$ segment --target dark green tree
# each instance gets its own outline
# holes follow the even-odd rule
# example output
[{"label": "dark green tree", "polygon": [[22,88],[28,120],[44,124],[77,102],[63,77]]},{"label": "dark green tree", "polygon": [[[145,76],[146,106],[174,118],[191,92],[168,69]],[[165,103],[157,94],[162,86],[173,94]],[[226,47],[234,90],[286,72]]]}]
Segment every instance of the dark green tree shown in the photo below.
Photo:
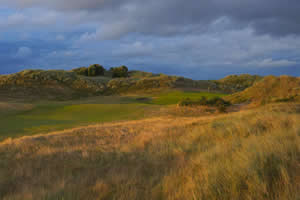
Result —
[{"label": "dark green tree", "polygon": [[88,76],[88,68],[86,67],[78,67],[80,68],[76,68],[72,70],[74,72],[79,75]]},{"label": "dark green tree", "polygon": [[128,77],[128,69],[127,67],[123,65],[123,66],[118,67],[114,67],[110,69],[112,73],[112,77],[115,78],[119,78]]},{"label": "dark green tree", "polygon": [[105,71],[104,67],[98,64],[94,64],[90,66],[89,65],[88,72],[88,76],[103,76]]}]

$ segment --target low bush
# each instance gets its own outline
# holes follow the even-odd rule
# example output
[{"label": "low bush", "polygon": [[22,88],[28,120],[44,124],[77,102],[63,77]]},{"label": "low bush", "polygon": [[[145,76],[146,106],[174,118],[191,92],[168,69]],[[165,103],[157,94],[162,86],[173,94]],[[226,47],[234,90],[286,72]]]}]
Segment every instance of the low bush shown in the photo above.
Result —
[{"label": "low bush", "polygon": [[128,69],[127,67],[123,65],[124,66],[117,67],[113,67],[109,70],[112,72],[112,77],[115,78],[125,78],[129,76],[128,73]]},{"label": "low bush", "polygon": [[231,105],[230,102],[226,101],[223,99],[219,97],[217,97],[210,99],[205,98],[207,97],[203,97],[199,100],[192,100],[188,98],[182,100],[177,104],[180,106],[204,106],[217,107],[218,111],[221,112],[226,112],[226,108]]},{"label": "low bush", "polygon": [[72,72],[74,72],[79,75],[88,76],[103,76],[105,72],[105,68],[101,65],[97,64],[93,64],[88,67],[81,67],[73,69]]},{"label": "low bush", "polygon": [[88,68],[86,67],[78,67],[80,68],[76,68],[72,70],[74,72],[79,75],[88,76]]},{"label": "low bush", "polygon": [[98,64],[95,64],[91,65],[88,69],[88,76],[103,76],[105,72],[105,71],[104,67]]}]

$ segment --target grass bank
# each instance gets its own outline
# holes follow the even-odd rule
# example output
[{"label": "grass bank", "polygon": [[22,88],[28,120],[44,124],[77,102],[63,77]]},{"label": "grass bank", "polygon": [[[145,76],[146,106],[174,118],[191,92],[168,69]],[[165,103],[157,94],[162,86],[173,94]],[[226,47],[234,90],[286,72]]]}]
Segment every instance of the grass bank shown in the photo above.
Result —
[{"label": "grass bank", "polygon": [[205,117],[161,117],[136,121],[104,124],[66,131],[56,134],[42,135],[3,141],[0,145],[0,198],[5,200],[32,199],[63,200],[90,199],[166,199],[170,200],[181,199],[219,200],[223,199],[290,200],[299,198],[300,152],[300,109],[298,105],[278,104],[257,109],[222,115]]}]

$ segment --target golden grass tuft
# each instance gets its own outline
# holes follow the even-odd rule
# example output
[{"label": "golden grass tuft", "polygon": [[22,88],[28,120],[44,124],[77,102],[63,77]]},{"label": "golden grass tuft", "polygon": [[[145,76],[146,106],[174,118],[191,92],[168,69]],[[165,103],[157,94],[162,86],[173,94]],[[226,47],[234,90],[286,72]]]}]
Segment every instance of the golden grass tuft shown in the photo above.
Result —
[{"label": "golden grass tuft", "polygon": [[214,116],[193,117],[169,116],[127,122],[109,123],[68,130],[61,132],[9,140],[0,143],[0,199],[6,200],[31,199],[65,199],[165,199],[210,199],[214,200],[225,199],[296,199],[300,197],[300,127],[299,104],[278,104],[256,109]]}]

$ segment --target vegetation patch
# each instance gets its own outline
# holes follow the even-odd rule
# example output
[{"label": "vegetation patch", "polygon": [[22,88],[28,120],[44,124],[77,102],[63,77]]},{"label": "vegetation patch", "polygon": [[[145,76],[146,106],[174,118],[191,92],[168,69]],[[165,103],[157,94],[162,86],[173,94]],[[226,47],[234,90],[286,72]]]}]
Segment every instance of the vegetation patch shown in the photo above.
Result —
[{"label": "vegetation patch", "polygon": [[7,114],[0,114],[0,124],[1,128],[0,135],[0,139],[3,139],[7,137],[12,137],[42,133],[69,128],[81,126],[96,123],[124,120],[130,120],[143,118],[145,115],[145,109],[150,109],[150,105],[140,104],[137,103],[133,104],[80,104],[64,105],[51,103],[49,104],[45,104],[39,105],[29,110]]},{"label": "vegetation patch", "polygon": [[129,76],[128,72],[128,68],[125,66],[122,66],[118,67],[114,67],[110,68],[111,74],[112,72],[112,77],[115,78],[125,78]]},{"label": "vegetation patch", "polygon": [[168,105],[177,104],[181,101],[188,98],[189,99],[192,101],[195,101],[200,99],[203,97],[205,97],[207,99],[211,99],[217,97],[223,97],[227,95],[218,93],[200,92],[193,92],[175,91],[171,91],[173,92],[168,92],[164,93],[154,96],[152,102],[153,104],[162,105]]},{"label": "vegetation patch", "polygon": [[226,97],[226,100],[230,101],[235,104],[247,102],[251,102],[253,104],[257,105],[261,105],[274,102],[300,102],[300,78],[296,77],[286,76],[274,77],[276,76],[268,76],[257,82],[252,86],[241,92],[236,93]]},{"label": "vegetation patch", "polygon": [[[66,200],[95,199],[127,199],[134,200],[143,199],[147,200],[162,199],[172,200],[179,199],[220,200],[224,199],[293,200],[299,198],[300,134],[299,114],[284,111],[287,104],[281,104],[281,111],[276,111],[262,107],[258,109],[218,116],[188,118],[184,117],[161,117],[130,122],[102,124],[65,131],[61,133],[14,139],[8,139],[0,143],[0,199],[12,199],[16,200],[31,199],[62,199]],[[77,106],[66,109],[78,110]]]},{"label": "vegetation patch", "polygon": [[186,99],[181,100],[178,104],[178,106],[184,107],[191,106],[204,106],[215,107],[217,108],[219,112],[226,112],[227,107],[231,105],[230,102],[227,101],[219,97],[215,97],[211,99],[208,99],[204,96],[200,98],[202,99],[196,100],[192,100],[188,98]]},{"label": "vegetation patch", "polygon": [[246,74],[242,74],[240,75],[230,75],[225,77],[225,78],[215,81],[215,82],[220,90],[225,91],[228,93],[230,93],[239,92],[244,90],[249,87],[250,87],[255,83],[263,79],[263,77],[262,76]]}]

